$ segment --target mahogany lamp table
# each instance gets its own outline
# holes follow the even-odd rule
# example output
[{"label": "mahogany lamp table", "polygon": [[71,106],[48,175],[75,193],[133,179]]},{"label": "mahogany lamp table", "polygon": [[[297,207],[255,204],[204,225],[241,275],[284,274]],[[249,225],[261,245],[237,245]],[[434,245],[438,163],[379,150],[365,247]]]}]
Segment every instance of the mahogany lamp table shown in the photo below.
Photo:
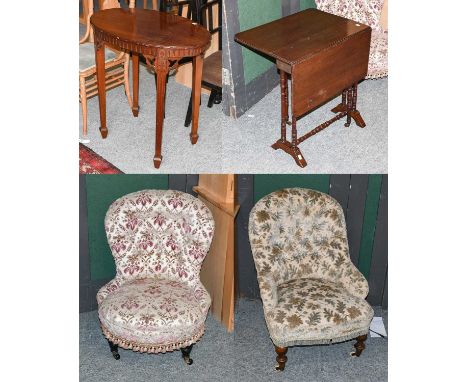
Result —
[{"label": "mahogany lamp table", "polygon": [[192,126],[190,135],[191,143],[196,144],[198,137],[198,125],[201,85],[201,78],[203,66],[203,55],[210,45],[211,39],[210,33],[204,28],[183,17],[168,13],[136,8],[132,9],[113,8],[99,11],[93,14],[90,20],[94,30],[94,36],[100,119],[100,132],[102,137],[106,139],[108,132],[106,122],[105,60],[104,47],[106,45],[132,54],[133,100],[132,111],[134,116],[138,117],[139,55],[143,55],[148,63],[154,68],[156,75],[157,98],[156,111],[156,128],[154,166],[159,169],[162,160],[161,149],[165,103],[166,81],[169,70],[176,67],[180,59],[186,57],[192,57],[193,67],[192,90]]},{"label": "mahogany lamp table", "polygon": [[[346,116],[345,126],[349,127],[352,118],[359,127],[365,127],[365,123],[356,107],[357,97],[357,83],[366,77],[369,56],[371,33],[371,27],[315,9],[308,9],[237,34],[234,39],[241,44],[274,58],[280,74],[281,100],[281,138],[271,146],[275,149],[281,149],[292,156],[300,167],[305,167],[307,163],[297,145],[324,129],[334,122]],[[298,139],[296,123],[299,118],[342,92],[342,102],[331,111],[337,114]],[[289,122],[288,75],[291,79],[291,106],[292,118]],[[286,124],[291,125],[291,141],[286,140]]]}]

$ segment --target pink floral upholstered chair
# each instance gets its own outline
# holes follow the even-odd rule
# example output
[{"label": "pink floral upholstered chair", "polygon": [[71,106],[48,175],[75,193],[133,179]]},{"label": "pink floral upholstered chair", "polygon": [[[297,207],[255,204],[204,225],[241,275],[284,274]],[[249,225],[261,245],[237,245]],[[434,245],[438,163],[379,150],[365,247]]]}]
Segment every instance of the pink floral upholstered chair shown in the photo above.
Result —
[{"label": "pink floral upholstered chair", "polygon": [[315,0],[317,9],[343,17],[368,25],[372,28],[371,43],[367,78],[378,78],[387,76],[388,72],[388,65],[387,61],[388,51],[388,31],[384,30],[381,24],[381,15],[385,0]]},{"label": "pink floral upholstered chair", "polygon": [[126,195],[113,202],[107,212],[105,219],[105,228],[107,237],[116,265],[116,277],[100,289],[97,295],[99,317],[103,333],[108,340],[114,358],[119,360],[118,347],[146,353],[161,353],[181,349],[185,362],[191,365],[190,353],[192,346],[204,333],[205,322],[211,301],[208,293],[200,281],[199,274],[202,263],[209,249],[214,231],[214,221],[211,213],[202,201],[188,194],[170,190],[145,190]]},{"label": "pink floral upholstered chair", "polygon": [[342,209],[338,202],[328,195],[313,190],[298,188],[278,190],[266,196],[256,203],[250,214],[249,225],[249,237],[256,269],[263,305],[266,323],[277,353],[277,370],[284,370],[287,359],[286,354],[289,346],[323,344],[345,341],[356,338],[355,351],[352,355],[359,356],[365,347],[364,342],[366,338],[373,315],[373,310],[365,300],[368,293],[368,283],[364,277],[351,262],[349,255],[345,221]]}]

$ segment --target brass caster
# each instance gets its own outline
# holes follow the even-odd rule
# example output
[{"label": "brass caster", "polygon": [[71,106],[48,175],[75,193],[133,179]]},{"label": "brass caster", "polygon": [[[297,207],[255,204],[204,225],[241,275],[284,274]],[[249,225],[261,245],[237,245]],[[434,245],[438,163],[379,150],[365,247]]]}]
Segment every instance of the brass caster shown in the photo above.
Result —
[{"label": "brass caster", "polygon": [[278,371],[284,371],[284,369],[285,365],[282,365],[281,367],[281,365],[277,363],[275,367],[275,370]]}]

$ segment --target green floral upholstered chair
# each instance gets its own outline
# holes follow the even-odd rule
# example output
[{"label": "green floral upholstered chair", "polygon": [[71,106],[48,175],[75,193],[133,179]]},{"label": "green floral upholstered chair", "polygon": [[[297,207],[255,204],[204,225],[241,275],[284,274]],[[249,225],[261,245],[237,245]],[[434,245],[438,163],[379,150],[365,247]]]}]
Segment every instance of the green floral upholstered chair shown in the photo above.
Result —
[{"label": "green floral upholstered chair", "polygon": [[185,363],[191,364],[190,353],[192,346],[204,333],[205,321],[211,302],[209,294],[200,281],[199,276],[201,265],[210,247],[214,231],[214,221],[211,213],[204,203],[191,195],[177,191],[167,190],[145,190],[126,195],[113,202],[107,212],[105,219],[105,228],[107,237],[116,265],[116,277],[100,289],[97,295],[99,317],[103,334],[107,338],[114,358],[119,360],[118,347],[146,353],[161,353],[181,349]]},{"label": "green floral upholstered chair", "polygon": [[256,203],[250,214],[249,225],[249,237],[256,269],[263,304],[266,323],[277,353],[277,370],[284,370],[287,359],[286,354],[288,347],[298,345],[326,344],[344,341],[356,338],[355,351],[352,355],[359,356],[363,350],[373,313],[371,306],[365,301],[368,291],[368,283],[350,260],[348,246],[345,220],[341,206],[329,195],[308,189],[290,188],[276,191],[264,197]]}]

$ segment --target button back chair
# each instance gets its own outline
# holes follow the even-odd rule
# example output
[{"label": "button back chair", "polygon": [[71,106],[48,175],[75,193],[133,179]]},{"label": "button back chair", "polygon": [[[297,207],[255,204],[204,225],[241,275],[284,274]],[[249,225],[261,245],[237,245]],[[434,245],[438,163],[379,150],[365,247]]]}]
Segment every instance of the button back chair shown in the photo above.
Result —
[{"label": "button back chair", "polygon": [[[79,52],[79,98],[82,110],[82,118],[83,124],[82,129],[83,141],[87,141],[87,100],[98,94],[96,71],[93,31],[89,21],[93,13],[94,5],[94,0],[82,0],[86,2],[87,15],[85,35],[80,39]],[[130,108],[132,107],[132,99],[130,94],[129,77],[129,55],[123,52],[105,48],[105,68],[106,74],[105,79],[106,91],[114,88],[123,84]],[[118,0],[100,0],[100,9],[119,8],[120,5]],[[129,7],[133,8],[135,4],[135,0],[130,0]]]},{"label": "button back chair", "polygon": [[368,293],[368,283],[364,277],[351,262],[349,255],[345,221],[342,209],[336,200],[326,194],[307,189],[297,188],[289,188],[274,192],[260,199],[251,211],[249,221],[249,237],[258,279],[267,327],[277,354],[277,370],[284,370],[288,347],[298,345],[330,344],[356,338],[355,351],[352,355],[361,356],[374,311],[365,299]]},{"label": "button back chair", "polygon": [[388,75],[388,31],[381,24],[381,14],[384,8],[384,0],[316,0],[317,9],[343,17],[368,25],[372,28],[370,52],[369,57],[368,72],[366,78],[373,79],[384,77]]},{"label": "button back chair", "polygon": [[[210,89],[210,94],[207,107],[211,108],[215,104],[221,103],[222,99],[222,0],[196,0],[197,4],[195,8],[198,14],[193,19],[197,21],[209,31],[211,35],[218,33],[218,44],[219,50],[206,57],[204,61],[202,76],[202,85]],[[192,118],[192,96],[191,94],[184,124],[186,127],[190,126]],[[213,6],[217,4],[218,6],[218,17],[217,26],[215,26]]]},{"label": "button back chair", "polygon": [[122,197],[112,203],[107,212],[105,219],[105,228],[108,242],[116,264],[116,277],[100,289],[97,295],[99,317],[103,334],[107,339],[114,358],[119,360],[118,347],[146,353],[163,353],[180,349],[186,363],[191,364],[190,352],[194,343],[203,335],[207,313],[211,303],[210,296],[200,280],[199,274],[202,263],[210,247],[214,232],[214,220],[210,211],[202,201],[186,193],[170,190],[143,190]]}]

